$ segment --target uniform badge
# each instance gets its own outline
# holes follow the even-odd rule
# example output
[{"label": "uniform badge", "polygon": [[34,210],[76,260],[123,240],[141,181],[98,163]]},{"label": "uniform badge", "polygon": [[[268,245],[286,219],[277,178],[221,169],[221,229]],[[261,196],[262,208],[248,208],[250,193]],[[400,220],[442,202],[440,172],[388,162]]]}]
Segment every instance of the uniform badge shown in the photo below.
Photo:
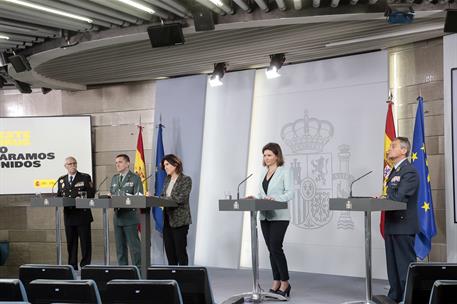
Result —
[{"label": "uniform badge", "polygon": [[80,187],[84,186],[84,182],[80,182],[76,183],[74,187]]},{"label": "uniform badge", "polygon": [[394,176],[391,180],[391,182],[400,182],[401,176]]},{"label": "uniform badge", "polygon": [[60,179],[60,183],[63,184],[64,182],[64,180],[62,179]]}]

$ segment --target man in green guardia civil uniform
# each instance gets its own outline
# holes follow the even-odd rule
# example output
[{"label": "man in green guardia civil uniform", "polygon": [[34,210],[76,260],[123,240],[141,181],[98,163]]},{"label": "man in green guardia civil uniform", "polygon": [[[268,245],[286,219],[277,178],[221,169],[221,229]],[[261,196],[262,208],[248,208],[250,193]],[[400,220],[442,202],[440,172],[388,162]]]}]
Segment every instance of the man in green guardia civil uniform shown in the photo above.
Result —
[{"label": "man in green guardia civil uniform", "polygon": [[[129,265],[128,260],[128,249],[129,247],[132,264],[141,267],[141,244],[138,232],[139,216],[136,209],[124,208],[116,208],[114,214],[113,220],[114,226],[117,258],[119,265]],[[110,190],[111,195],[136,195],[140,193],[143,194],[143,186],[140,177],[129,169],[130,161],[129,156],[125,154],[118,154],[115,159],[115,164],[118,174],[115,174],[112,178]]]}]

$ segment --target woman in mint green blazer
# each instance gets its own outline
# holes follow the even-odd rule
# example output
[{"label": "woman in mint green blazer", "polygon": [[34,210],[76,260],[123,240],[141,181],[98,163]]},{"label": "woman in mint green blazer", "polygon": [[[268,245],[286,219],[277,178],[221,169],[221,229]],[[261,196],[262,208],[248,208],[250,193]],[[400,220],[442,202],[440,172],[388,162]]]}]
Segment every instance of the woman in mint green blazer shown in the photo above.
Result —
[{"label": "woman in mint green blazer", "polygon": [[[291,285],[289,283],[289,276],[287,262],[283,249],[283,242],[290,218],[289,209],[280,209],[282,210],[260,211],[260,220],[262,232],[269,252],[270,261],[273,274],[273,283],[270,291],[288,297],[290,296]],[[292,178],[290,170],[284,167],[284,160],[281,148],[278,143],[268,143],[262,148],[263,158],[263,164],[267,169],[259,187],[259,198],[275,200],[275,201],[288,202],[293,199],[292,182]]]}]

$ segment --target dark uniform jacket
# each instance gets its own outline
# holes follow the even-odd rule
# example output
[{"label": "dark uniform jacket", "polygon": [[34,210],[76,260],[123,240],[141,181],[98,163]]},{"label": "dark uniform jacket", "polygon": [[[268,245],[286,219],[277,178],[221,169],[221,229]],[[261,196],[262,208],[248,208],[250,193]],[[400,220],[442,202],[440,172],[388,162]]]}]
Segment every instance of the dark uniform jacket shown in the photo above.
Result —
[{"label": "dark uniform jacket", "polygon": [[[75,198],[79,196],[79,192],[83,191],[87,192],[87,198],[93,198],[95,194],[95,190],[92,183],[90,175],[80,172],[76,172],[73,180],[71,186],[69,183],[69,178],[68,174],[60,177],[57,182],[58,186],[57,197],[70,197]],[[92,222],[93,220],[92,214],[90,209],[79,209],[75,207],[64,207],[64,225],[84,225]]]},{"label": "dark uniform jacket", "polygon": [[[191,191],[192,185],[192,181],[190,177],[182,174],[180,174],[177,179],[172,190],[170,199],[178,203],[178,207],[165,207],[165,216],[167,216],[171,227],[175,228],[190,224],[192,223],[189,202],[189,196]],[[167,176],[165,180],[161,196],[165,198],[167,188],[171,180],[171,176]]]},{"label": "dark uniform jacket", "polygon": [[[143,194],[143,186],[140,177],[131,171],[129,170],[125,177],[120,182],[120,174],[115,174],[112,178],[110,190],[111,195],[115,196],[118,195],[138,195],[139,193]],[[140,223],[138,215],[136,209],[132,208],[120,208],[115,210],[114,224],[118,226],[126,226],[138,224]]]},{"label": "dark uniform jacket", "polygon": [[407,210],[390,211],[386,211],[385,216],[385,234],[389,234],[393,235],[404,234],[412,235],[417,233],[419,231],[418,224],[418,217],[417,204],[419,184],[419,177],[416,169],[412,166],[408,160],[404,160],[397,169],[393,169],[387,180],[387,199],[407,203]]}]

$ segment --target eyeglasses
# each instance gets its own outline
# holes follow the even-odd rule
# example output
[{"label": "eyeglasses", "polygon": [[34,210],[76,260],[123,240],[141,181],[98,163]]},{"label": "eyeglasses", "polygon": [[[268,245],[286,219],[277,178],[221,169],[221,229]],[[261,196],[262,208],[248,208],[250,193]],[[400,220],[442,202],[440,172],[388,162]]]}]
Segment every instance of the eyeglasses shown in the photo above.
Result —
[{"label": "eyeglasses", "polygon": [[69,162],[71,163],[66,163],[67,166],[77,165],[77,162]]}]

